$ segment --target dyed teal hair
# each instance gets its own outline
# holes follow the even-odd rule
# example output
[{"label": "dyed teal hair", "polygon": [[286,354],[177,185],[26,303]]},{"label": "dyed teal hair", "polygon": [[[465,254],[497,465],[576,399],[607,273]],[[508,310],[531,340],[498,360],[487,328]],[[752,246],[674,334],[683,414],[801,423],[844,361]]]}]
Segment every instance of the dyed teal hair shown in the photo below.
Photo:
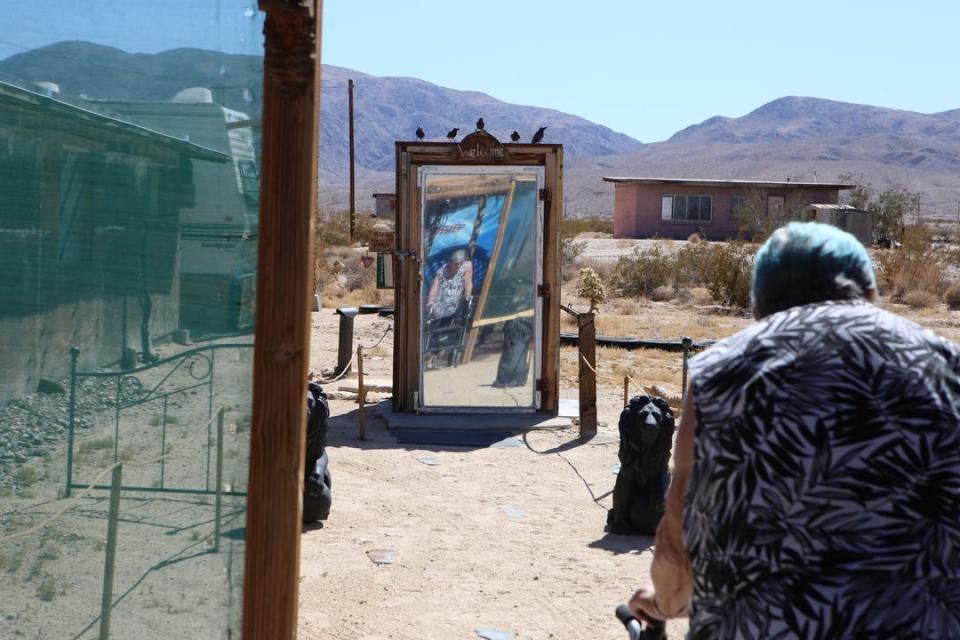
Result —
[{"label": "dyed teal hair", "polygon": [[809,222],[805,223],[792,223],[775,231],[756,254],[753,273],[752,300],[756,316],[762,317],[796,306],[830,300],[849,300],[866,298],[868,289],[876,289],[876,282],[870,258],[864,246],[852,235],[832,225]]}]

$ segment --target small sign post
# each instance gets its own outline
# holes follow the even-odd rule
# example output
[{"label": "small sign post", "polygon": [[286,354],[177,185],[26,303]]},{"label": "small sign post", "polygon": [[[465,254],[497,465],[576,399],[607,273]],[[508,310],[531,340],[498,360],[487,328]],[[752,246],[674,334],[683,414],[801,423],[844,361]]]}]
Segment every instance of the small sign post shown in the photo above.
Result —
[{"label": "small sign post", "polygon": [[389,253],[377,253],[377,262],[376,281],[378,289],[394,289],[394,279],[395,267],[394,263],[395,257]]},{"label": "small sign post", "polygon": [[371,253],[389,253],[394,251],[396,246],[395,233],[391,231],[374,230],[369,233],[368,240],[368,251]]}]

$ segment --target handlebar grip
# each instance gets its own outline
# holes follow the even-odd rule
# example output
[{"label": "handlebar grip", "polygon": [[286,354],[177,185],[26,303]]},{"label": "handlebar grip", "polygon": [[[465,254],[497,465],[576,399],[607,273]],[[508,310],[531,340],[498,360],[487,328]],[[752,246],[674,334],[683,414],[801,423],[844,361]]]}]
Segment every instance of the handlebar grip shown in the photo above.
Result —
[{"label": "handlebar grip", "polygon": [[631,640],[640,640],[642,632],[642,628],[639,621],[635,618],[626,604],[620,604],[615,611],[616,617],[623,623],[629,634]]}]

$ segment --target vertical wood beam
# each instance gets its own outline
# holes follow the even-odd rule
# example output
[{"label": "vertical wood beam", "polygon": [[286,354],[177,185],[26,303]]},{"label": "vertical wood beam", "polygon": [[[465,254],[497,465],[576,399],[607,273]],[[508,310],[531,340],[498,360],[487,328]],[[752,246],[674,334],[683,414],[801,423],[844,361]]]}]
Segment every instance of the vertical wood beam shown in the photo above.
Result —
[{"label": "vertical wood beam", "polygon": [[585,438],[593,437],[597,432],[596,349],[595,314],[588,312],[577,315],[578,325],[578,352],[580,437]]},{"label": "vertical wood beam", "polygon": [[543,220],[543,281],[547,285],[551,296],[543,301],[543,348],[542,375],[544,386],[541,396],[541,411],[555,414],[559,408],[559,396],[560,314],[560,261],[559,256],[563,193],[562,186],[563,164],[563,149],[559,146],[545,156],[545,184],[551,192],[550,202],[545,204]]},{"label": "vertical wood beam", "polygon": [[251,435],[242,636],[248,640],[293,640],[297,634],[298,588],[306,416],[305,399],[309,352],[309,328],[313,256],[313,228],[316,211],[320,57],[321,0],[260,0],[259,7],[266,12],[265,39],[262,155],[253,406]]}]

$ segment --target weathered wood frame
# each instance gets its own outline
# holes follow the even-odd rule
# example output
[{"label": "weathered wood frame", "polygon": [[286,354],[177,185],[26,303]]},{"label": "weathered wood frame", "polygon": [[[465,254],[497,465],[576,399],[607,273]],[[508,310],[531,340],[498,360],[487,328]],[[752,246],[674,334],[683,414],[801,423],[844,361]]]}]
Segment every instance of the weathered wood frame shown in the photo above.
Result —
[{"label": "weathered wood frame", "polygon": [[308,367],[313,255],[313,227],[316,211],[321,28],[322,0],[259,0],[260,9],[266,12],[264,73],[262,155],[253,398],[244,585],[242,635],[249,640],[293,640],[297,635],[297,618],[305,431],[305,397]]},{"label": "weathered wood frame", "polygon": [[487,160],[482,162],[469,161],[459,157],[457,143],[426,143],[396,142],[397,223],[396,250],[399,257],[395,279],[395,320],[393,390],[393,407],[395,411],[416,411],[416,395],[419,391],[419,307],[422,295],[419,268],[422,225],[421,199],[417,182],[418,167],[431,165],[496,166],[544,166],[543,220],[542,247],[543,287],[540,401],[539,413],[556,415],[559,408],[560,285],[559,234],[562,217],[562,185],[563,151],[561,144],[504,144],[509,159],[500,162]]}]

